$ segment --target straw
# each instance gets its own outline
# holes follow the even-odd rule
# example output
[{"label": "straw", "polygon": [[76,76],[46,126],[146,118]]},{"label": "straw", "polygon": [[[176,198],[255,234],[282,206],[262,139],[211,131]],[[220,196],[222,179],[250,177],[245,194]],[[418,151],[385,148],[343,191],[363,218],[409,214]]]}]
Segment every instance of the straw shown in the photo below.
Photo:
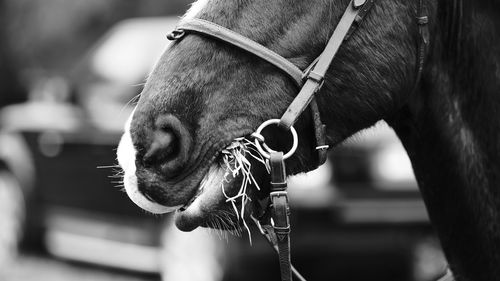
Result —
[{"label": "straw", "polygon": [[[226,202],[230,202],[238,220],[241,219],[244,226],[249,236],[250,245],[252,242],[250,230],[244,218],[245,206],[251,199],[247,194],[248,188],[253,185],[257,190],[261,190],[251,171],[252,165],[248,159],[252,158],[263,164],[268,172],[270,171],[268,162],[258,151],[252,141],[242,137],[236,139],[226,148],[222,151],[223,163],[223,169],[225,169],[224,179],[221,184],[221,188],[222,192],[226,198]],[[229,177],[235,178],[239,176],[243,177],[238,191],[235,196],[228,196],[223,185],[230,182]],[[238,200],[242,203],[239,211],[237,205]]]}]

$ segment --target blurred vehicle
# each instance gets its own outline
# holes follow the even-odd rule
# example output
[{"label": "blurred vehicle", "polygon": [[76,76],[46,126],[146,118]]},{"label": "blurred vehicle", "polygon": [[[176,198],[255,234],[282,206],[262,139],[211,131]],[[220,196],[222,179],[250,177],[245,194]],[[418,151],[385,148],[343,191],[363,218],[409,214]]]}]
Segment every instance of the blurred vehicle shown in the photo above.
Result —
[{"label": "blurred vehicle", "polygon": [[[22,190],[19,181],[13,173],[10,167],[8,167],[5,161],[0,160],[0,227],[1,231],[0,236],[0,279],[4,280],[5,268],[9,268],[18,253],[19,238],[21,234],[26,213],[25,212],[26,208],[24,203]],[[0,159],[2,159],[2,150],[0,147]],[[0,139],[5,137],[0,133]]]},{"label": "blurred vehicle", "polygon": [[[178,18],[141,18],[120,22],[103,37],[75,67],[66,79],[50,77],[35,85],[30,102],[2,110],[0,117],[6,135],[17,144],[15,156],[9,158],[20,179],[30,179],[22,185],[26,210],[25,241],[43,247],[55,257],[146,273],[162,273],[172,280],[188,280],[187,276],[179,277],[173,268],[182,261],[195,263],[204,277],[188,277],[194,280],[277,280],[279,273],[276,257],[263,239],[254,238],[253,247],[249,247],[246,239],[228,239],[228,245],[206,235],[190,234],[179,235],[164,219],[147,214],[134,205],[120,189],[120,171],[115,165],[115,152],[125,120],[131,112],[133,102],[152,66],[167,44],[165,35],[174,28]],[[300,175],[292,178],[290,185],[292,212],[292,253],[295,265],[313,280],[324,280],[327,273],[339,280],[361,280],[370,279],[426,281],[440,273],[443,262],[415,182],[410,162],[395,135],[386,125],[380,125],[355,141],[350,141],[332,151],[327,164],[306,176]],[[0,147],[13,147],[4,139],[0,138]],[[212,262],[202,266],[201,260]],[[118,181],[115,188],[111,181]]]},{"label": "blurred vehicle", "polygon": [[146,214],[135,206],[121,190],[119,170],[115,165],[116,149],[124,123],[131,111],[132,105],[128,104],[141,90],[141,86],[155,61],[162,53],[168,41],[165,36],[177,23],[178,17],[132,19],[120,22],[108,32],[68,74],[68,78],[40,76],[31,88],[30,101],[24,104],[6,107],[0,114],[3,131],[0,137],[0,159],[6,159],[20,179],[32,179],[22,185],[27,212],[24,239],[28,247],[44,248],[51,254],[58,257],[148,273],[159,273],[159,244],[163,220]]}]

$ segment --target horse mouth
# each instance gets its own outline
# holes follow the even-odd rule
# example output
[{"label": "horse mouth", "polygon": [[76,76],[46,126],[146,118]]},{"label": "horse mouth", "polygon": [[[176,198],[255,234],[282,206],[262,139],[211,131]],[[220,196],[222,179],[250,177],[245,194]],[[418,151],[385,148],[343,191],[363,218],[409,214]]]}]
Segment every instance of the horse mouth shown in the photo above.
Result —
[{"label": "horse mouth", "polygon": [[[259,186],[256,180],[265,175],[265,161],[248,139],[243,137],[228,141],[229,145],[217,152],[204,168],[194,168],[204,174],[199,180],[196,171],[193,179],[185,182],[196,181],[197,189],[191,193],[190,198],[183,199],[179,197],[171,204],[164,204],[140,190],[138,184],[139,180],[135,163],[135,152],[130,135],[127,129],[118,148],[118,161],[124,172],[123,180],[126,193],[133,202],[146,211],[156,214],[162,214],[175,211],[175,222],[178,229],[185,231],[191,231],[198,227],[225,228],[230,231],[238,227],[240,221],[245,223],[243,218],[249,209],[244,209],[248,204],[250,197]],[[188,203],[178,204],[181,200]],[[187,191],[187,186],[182,188]],[[261,161],[264,165],[259,165]]]},{"label": "horse mouth", "polygon": [[[251,142],[244,138],[238,138],[225,148],[210,166],[200,183],[197,192],[189,201],[189,202],[177,210],[175,214],[175,223],[178,228],[183,231],[190,231],[195,229],[200,226],[214,228],[224,228],[230,231],[240,228],[239,224],[241,223],[246,226],[245,218],[252,212],[250,204],[252,194],[260,189],[259,184],[253,174],[261,172],[265,166],[265,160],[252,146]],[[262,166],[256,169],[255,166]]]},{"label": "horse mouth", "polygon": [[220,184],[224,179],[224,171],[216,161],[210,167],[199,185],[197,192],[189,201],[189,202],[177,210],[175,214],[175,223],[178,228],[183,231],[191,231],[198,227],[207,224],[208,218],[217,206],[222,204],[224,200],[223,194],[219,194],[220,190],[217,190]]}]

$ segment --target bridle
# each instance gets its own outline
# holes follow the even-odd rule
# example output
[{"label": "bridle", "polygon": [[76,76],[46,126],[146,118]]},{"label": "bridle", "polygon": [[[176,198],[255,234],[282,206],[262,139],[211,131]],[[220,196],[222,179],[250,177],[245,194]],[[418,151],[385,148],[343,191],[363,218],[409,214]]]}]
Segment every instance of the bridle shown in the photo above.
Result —
[{"label": "bridle", "polygon": [[[279,256],[282,281],[292,280],[292,273],[298,280],[305,280],[291,265],[289,232],[290,233],[289,207],[287,191],[285,160],[294,154],[298,140],[297,134],[293,126],[301,114],[309,106],[311,110],[315,133],[318,167],[326,161],[328,145],[326,141],[325,125],[321,121],[319,110],[314,96],[323,86],[325,76],[333,60],[341,46],[361,24],[365,17],[374,5],[376,0],[351,0],[325,48],[318,58],[314,60],[312,64],[303,71],[288,60],[273,51],[254,41],[217,24],[198,18],[182,20],[173,32],[166,37],[171,40],[180,40],[186,35],[191,33],[198,34],[221,41],[250,53],[275,66],[288,76],[300,90],[298,94],[280,119],[272,119],[263,123],[252,136],[255,138],[255,144],[261,154],[269,160],[271,179],[271,190],[269,198],[264,207],[265,212],[256,218],[252,216],[261,232],[276,250]],[[428,50],[430,37],[429,32],[427,11],[424,0],[418,0],[418,7],[416,11],[419,37],[417,41],[417,75],[415,83],[415,89],[420,82]],[[265,140],[261,133],[263,129],[270,125],[274,125],[291,132],[293,139],[292,149],[286,153],[279,151],[274,151],[265,144]]]}]

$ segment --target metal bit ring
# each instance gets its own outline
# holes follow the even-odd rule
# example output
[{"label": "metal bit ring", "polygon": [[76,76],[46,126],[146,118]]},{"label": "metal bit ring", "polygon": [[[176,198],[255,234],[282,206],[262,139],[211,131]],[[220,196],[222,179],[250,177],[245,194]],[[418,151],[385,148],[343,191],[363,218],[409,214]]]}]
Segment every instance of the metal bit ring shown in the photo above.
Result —
[{"label": "metal bit ring", "polygon": [[[259,141],[259,138],[255,138],[255,144],[258,150],[265,158],[270,159],[270,152],[275,152],[275,150],[271,149],[266,143],[262,141],[262,137]],[[285,155],[284,153],[283,159],[287,159],[291,157],[296,151],[298,147],[298,135],[296,131],[293,126],[289,128],[293,138],[293,142],[292,147]],[[267,126],[280,123],[280,119],[270,119],[260,125],[254,134],[261,137],[261,133]]]}]

